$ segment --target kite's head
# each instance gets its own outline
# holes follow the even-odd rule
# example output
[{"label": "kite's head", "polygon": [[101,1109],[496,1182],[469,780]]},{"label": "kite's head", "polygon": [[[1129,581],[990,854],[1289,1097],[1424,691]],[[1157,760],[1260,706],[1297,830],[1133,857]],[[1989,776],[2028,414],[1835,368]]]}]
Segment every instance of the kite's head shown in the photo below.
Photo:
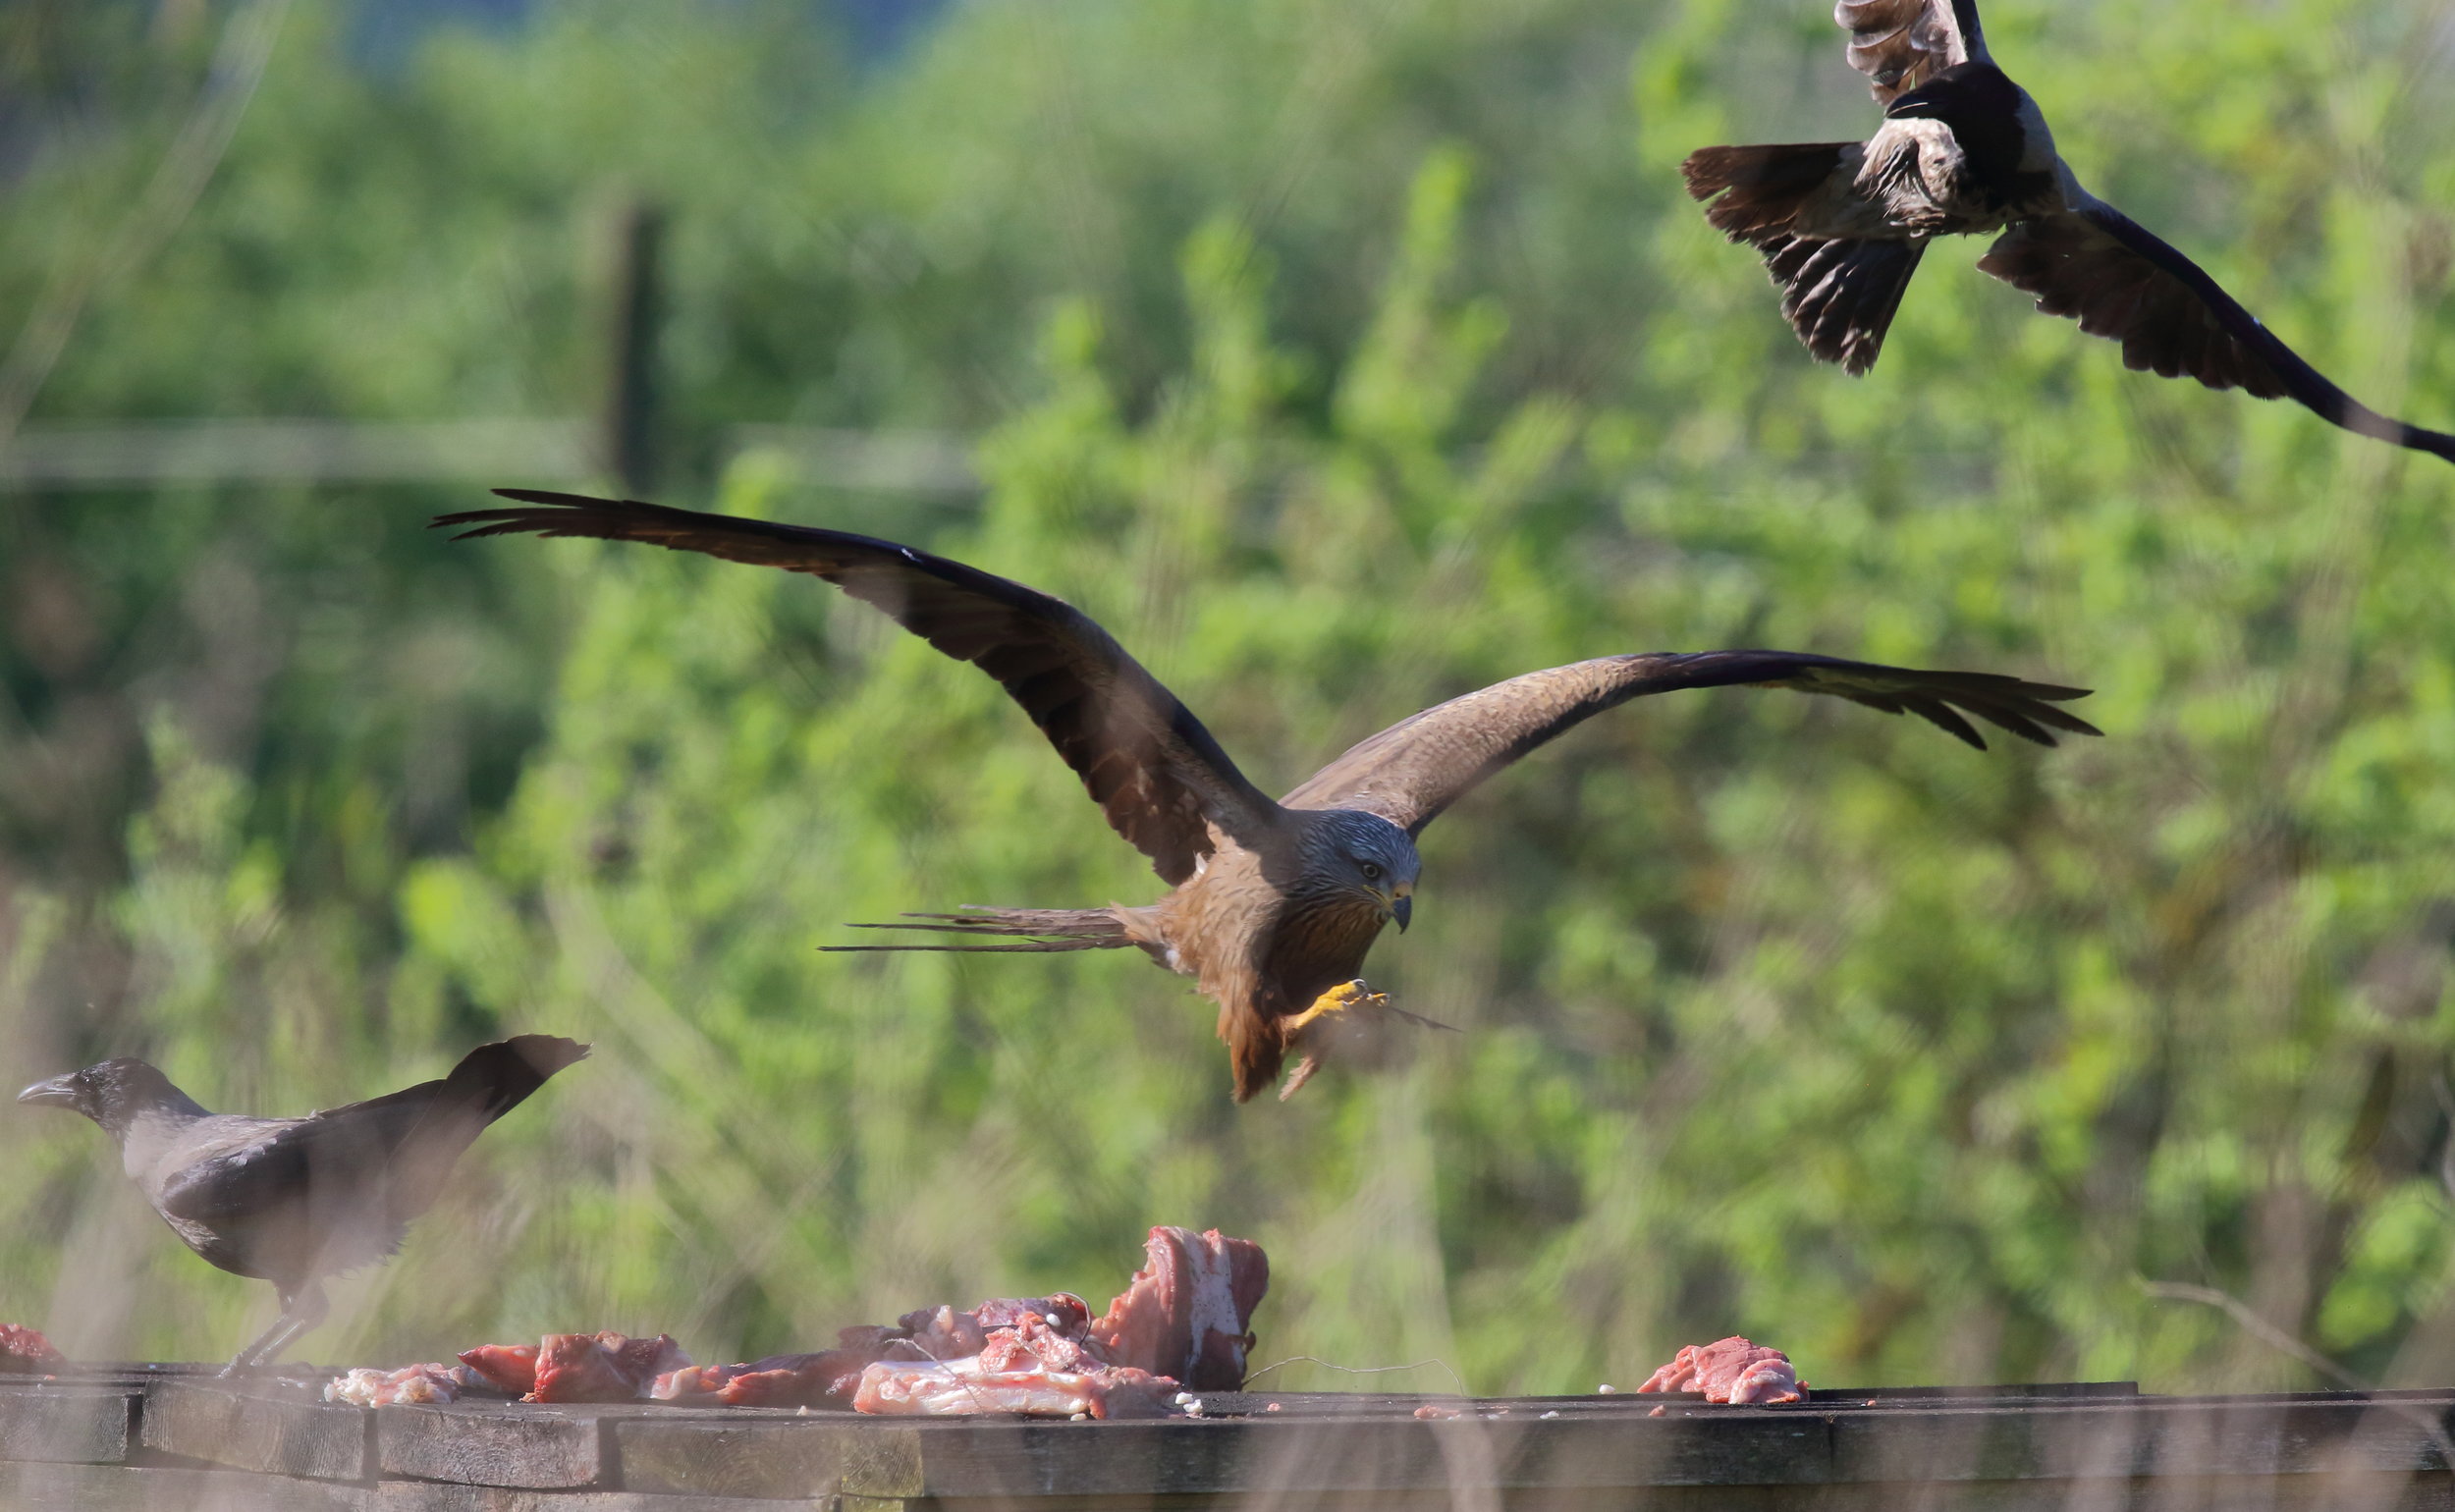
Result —
[{"label": "kite's head", "polygon": [[183,1111],[202,1111],[160,1071],[144,1061],[129,1057],[118,1057],[29,1086],[17,1096],[20,1104],[66,1107],[80,1112],[114,1135],[121,1135],[140,1114],[168,1107]]},{"label": "kite's head", "polygon": [[1420,858],[1406,831],[1380,816],[1355,809],[1321,810],[1317,835],[1325,843],[1317,848],[1318,861],[1330,871],[1330,890],[1369,899],[1383,920],[1393,920],[1403,933],[1411,919],[1411,897],[1420,870]]}]

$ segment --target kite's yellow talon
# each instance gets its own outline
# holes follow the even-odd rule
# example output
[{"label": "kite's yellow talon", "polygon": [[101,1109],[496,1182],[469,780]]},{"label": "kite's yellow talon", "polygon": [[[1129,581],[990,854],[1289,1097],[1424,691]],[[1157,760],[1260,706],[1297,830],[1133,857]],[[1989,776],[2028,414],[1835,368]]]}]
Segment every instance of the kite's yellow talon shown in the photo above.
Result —
[{"label": "kite's yellow talon", "polygon": [[1387,995],[1372,990],[1364,980],[1359,978],[1335,986],[1321,994],[1305,1010],[1289,1019],[1285,1027],[1285,1035],[1290,1042],[1318,1019],[1327,1014],[1362,1008],[1380,1008],[1389,1006]]}]

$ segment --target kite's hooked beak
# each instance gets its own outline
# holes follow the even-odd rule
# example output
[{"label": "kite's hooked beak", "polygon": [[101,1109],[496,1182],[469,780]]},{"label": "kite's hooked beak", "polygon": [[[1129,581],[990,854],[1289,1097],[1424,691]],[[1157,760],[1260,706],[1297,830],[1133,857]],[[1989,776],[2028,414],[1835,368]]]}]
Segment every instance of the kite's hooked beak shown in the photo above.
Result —
[{"label": "kite's hooked beak", "polygon": [[1393,889],[1390,907],[1391,915],[1402,934],[1407,930],[1411,917],[1411,883],[1400,883]]},{"label": "kite's hooked beak", "polygon": [[76,1106],[81,1098],[76,1072],[29,1085],[17,1096],[16,1102],[23,1105],[37,1105]]}]

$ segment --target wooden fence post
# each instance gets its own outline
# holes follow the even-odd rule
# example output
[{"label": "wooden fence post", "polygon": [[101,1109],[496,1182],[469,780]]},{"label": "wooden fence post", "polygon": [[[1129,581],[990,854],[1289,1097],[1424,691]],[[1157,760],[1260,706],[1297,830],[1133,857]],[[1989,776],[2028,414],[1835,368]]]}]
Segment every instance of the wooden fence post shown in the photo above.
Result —
[{"label": "wooden fence post", "polygon": [[660,261],[665,217],[658,208],[641,200],[625,202],[613,216],[611,272],[606,327],[608,371],[600,424],[603,466],[624,492],[634,498],[653,492],[661,457],[660,388],[657,370],[657,337],[662,315]]}]

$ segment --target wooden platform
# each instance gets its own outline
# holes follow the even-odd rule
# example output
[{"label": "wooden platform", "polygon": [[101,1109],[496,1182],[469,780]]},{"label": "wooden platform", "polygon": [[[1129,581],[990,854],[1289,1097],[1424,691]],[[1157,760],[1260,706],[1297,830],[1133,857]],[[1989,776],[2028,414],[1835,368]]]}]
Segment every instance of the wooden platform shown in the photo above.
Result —
[{"label": "wooden platform", "polygon": [[[1690,1399],[1629,1395],[1498,1400],[1299,1393],[1208,1396],[1201,1419],[1151,1423],[871,1419],[848,1414],[634,1406],[550,1407],[487,1401],[365,1410],[322,1404],[314,1389],[330,1372],[224,1384],[204,1366],[87,1368],[54,1377],[0,1377],[0,1508],[187,1512],[736,1512],[815,1505],[841,1511],[1130,1508],[1603,1509],[1926,1512],[1930,1509],[2455,1509],[2448,1432],[2455,1391],[2199,1398],[2144,1396],[2127,1384],[1816,1392],[1809,1402],[1780,1408],[1713,1408]],[[1456,1417],[1416,1418],[1426,1405]]]}]

